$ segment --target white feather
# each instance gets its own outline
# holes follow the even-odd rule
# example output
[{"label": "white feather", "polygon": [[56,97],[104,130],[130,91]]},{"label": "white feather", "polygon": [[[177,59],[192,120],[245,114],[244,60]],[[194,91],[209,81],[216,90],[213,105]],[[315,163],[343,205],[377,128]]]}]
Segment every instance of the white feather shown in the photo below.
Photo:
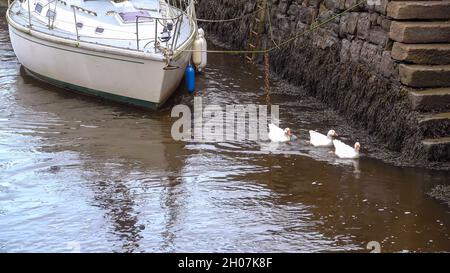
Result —
[{"label": "white feather", "polygon": [[268,136],[271,141],[274,142],[287,142],[291,140],[290,136],[286,135],[285,131],[282,129],[273,124],[269,124],[269,132]]},{"label": "white feather", "polygon": [[333,146],[333,140],[332,138],[325,135],[319,133],[315,131],[309,131],[310,137],[310,142],[313,146],[318,147],[326,147]]},{"label": "white feather", "polygon": [[335,149],[335,153],[339,158],[343,158],[350,159],[359,158],[359,152],[352,147],[347,145],[344,143],[338,140],[334,140],[333,142]]}]

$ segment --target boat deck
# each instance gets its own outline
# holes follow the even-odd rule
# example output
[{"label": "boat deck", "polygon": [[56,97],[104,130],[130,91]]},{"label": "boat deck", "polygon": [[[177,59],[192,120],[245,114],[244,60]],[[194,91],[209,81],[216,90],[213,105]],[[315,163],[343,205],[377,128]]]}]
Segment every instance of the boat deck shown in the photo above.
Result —
[{"label": "boat deck", "polygon": [[[74,0],[70,1],[54,0],[24,0],[24,2],[16,1],[10,9],[10,17],[18,24],[28,27],[30,22],[30,14],[32,29],[58,37],[125,49],[143,51],[149,53],[161,53],[155,46],[155,35],[161,46],[175,50],[183,44],[190,36],[194,28],[186,13],[182,13],[179,9],[168,7],[164,1],[154,0],[132,0],[119,3],[105,0],[93,1]],[[162,41],[163,31],[169,21],[174,25],[170,33],[171,37],[168,41]],[[137,36],[136,16],[146,16],[139,18],[138,31]],[[56,14],[53,22],[52,13]],[[30,5],[30,12],[27,11]]]}]

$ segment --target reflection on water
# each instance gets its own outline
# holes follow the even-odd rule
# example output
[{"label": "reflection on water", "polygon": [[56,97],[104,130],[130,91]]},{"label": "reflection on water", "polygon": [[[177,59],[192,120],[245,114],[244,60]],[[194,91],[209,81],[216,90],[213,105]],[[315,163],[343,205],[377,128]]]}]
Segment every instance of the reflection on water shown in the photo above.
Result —
[{"label": "reflection on water", "polygon": [[[392,166],[366,156],[357,161],[336,160],[328,149],[314,149],[305,140],[309,128],[324,131],[332,128],[342,134],[346,142],[353,143],[352,132],[335,114],[313,99],[291,93],[293,89],[280,82],[274,84],[273,102],[281,105],[281,118],[283,125],[295,128],[300,139],[296,143],[278,144],[252,142],[236,143],[216,143],[174,142],[170,136],[171,123],[170,106],[158,113],[150,113],[69,93],[35,81],[22,73],[9,43],[5,24],[3,19],[0,31],[0,109],[0,252],[32,251],[71,251],[73,244],[79,244],[81,251],[92,252],[240,251],[285,252],[308,251],[364,251],[368,241],[380,241],[383,251],[450,251],[449,216],[448,209],[425,194],[433,186],[447,182],[450,173]],[[225,104],[264,103],[261,74],[253,68],[244,64],[236,57],[210,56],[210,69],[198,79],[198,89],[208,103]],[[179,94],[170,103],[191,103],[193,99],[181,90]]]}]

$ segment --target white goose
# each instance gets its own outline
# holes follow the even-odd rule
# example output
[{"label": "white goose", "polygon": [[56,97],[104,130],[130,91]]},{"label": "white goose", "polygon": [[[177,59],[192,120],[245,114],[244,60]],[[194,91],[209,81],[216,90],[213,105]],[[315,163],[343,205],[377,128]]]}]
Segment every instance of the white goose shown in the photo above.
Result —
[{"label": "white goose", "polygon": [[359,153],[361,146],[359,142],[355,142],[354,148],[351,147],[338,140],[334,140],[333,142],[335,149],[335,153],[339,158],[350,159],[354,159],[359,158]]},{"label": "white goose", "polygon": [[288,128],[284,129],[284,130],[271,123],[270,125],[269,123],[269,132],[268,136],[271,141],[274,142],[286,142],[291,141],[293,136],[290,129]]},{"label": "white goose", "polygon": [[310,137],[310,142],[313,146],[318,147],[326,147],[333,146],[333,137],[337,137],[338,136],[334,130],[330,130],[326,136],[313,130],[309,131]]}]

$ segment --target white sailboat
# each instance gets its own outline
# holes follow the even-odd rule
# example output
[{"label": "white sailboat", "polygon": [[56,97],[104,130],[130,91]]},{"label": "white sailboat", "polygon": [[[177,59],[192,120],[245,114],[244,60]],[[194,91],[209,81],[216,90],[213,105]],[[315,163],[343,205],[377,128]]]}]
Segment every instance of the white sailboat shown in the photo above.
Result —
[{"label": "white sailboat", "polygon": [[32,76],[55,85],[76,91],[98,96],[147,108],[155,109],[165,102],[178,87],[183,77],[184,71],[191,58],[192,52],[192,45],[197,35],[194,4],[193,0],[81,0],[17,0],[10,5],[6,15],[12,46],[19,61]]}]

